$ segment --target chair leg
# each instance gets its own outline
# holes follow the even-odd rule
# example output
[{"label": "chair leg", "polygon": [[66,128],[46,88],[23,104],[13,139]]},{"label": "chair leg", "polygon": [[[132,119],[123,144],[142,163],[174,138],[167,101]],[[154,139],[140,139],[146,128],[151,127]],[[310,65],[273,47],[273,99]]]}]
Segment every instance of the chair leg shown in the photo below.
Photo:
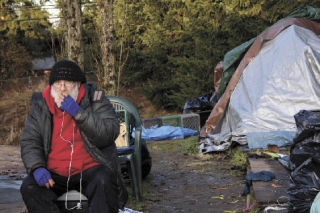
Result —
[{"label": "chair leg", "polygon": [[136,155],[136,165],[137,181],[137,187],[139,191],[139,195],[141,200],[142,198],[142,168],[141,157],[141,153],[138,155]]},{"label": "chair leg", "polygon": [[141,198],[141,191],[139,186],[139,182],[136,167],[135,169],[135,164],[133,163],[133,159],[130,159],[130,164],[131,176],[132,184],[131,182],[132,186],[134,195],[138,201],[139,201],[143,200]]}]

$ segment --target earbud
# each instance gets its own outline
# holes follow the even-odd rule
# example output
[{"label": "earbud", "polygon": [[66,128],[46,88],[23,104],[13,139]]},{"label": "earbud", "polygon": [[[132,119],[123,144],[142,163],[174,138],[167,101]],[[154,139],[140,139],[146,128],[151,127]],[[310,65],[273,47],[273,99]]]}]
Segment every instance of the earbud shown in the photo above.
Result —
[{"label": "earbud", "polygon": [[82,209],[82,206],[80,202],[78,202],[76,208],[77,209]]}]

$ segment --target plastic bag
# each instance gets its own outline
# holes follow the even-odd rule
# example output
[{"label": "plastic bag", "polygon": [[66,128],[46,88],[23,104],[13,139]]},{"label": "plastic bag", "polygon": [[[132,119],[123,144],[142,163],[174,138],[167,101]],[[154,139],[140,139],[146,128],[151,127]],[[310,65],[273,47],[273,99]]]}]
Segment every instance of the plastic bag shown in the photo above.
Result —
[{"label": "plastic bag", "polygon": [[203,111],[212,110],[218,100],[216,93],[215,91],[213,94],[208,94],[192,99],[186,101],[183,112],[184,114],[194,112],[194,113]]},{"label": "plastic bag", "polygon": [[289,201],[289,212],[304,213],[309,212],[312,204],[315,197],[319,191],[320,183],[319,178],[314,171],[312,171],[314,166],[311,157],[302,164],[291,173],[291,183],[289,188],[287,192],[290,198]]},{"label": "plastic bag", "polygon": [[295,114],[294,117],[297,128],[297,132],[296,136],[293,140],[294,143],[298,143],[304,140],[309,137],[313,137],[316,133],[316,141],[319,142],[320,140],[319,136],[320,128],[320,111],[318,110],[302,110]]},{"label": "plastic bag", "polygon": [[293,170],[290,175],[291,183],[288,192],[290,198],[289,203],[289,212],[309,212],[313,201],[320,189],[320,179],[319,181],[320,173],[320,111],[313,110],[313,111],[302,110],[294,116],[297,128],[297,133],[293,141],[290,152],[290,168]]},{"label": "plastic bag", "polygon": [[311,208],[310,213],[320,213],[320,193],[318,193],[312,204]]}]

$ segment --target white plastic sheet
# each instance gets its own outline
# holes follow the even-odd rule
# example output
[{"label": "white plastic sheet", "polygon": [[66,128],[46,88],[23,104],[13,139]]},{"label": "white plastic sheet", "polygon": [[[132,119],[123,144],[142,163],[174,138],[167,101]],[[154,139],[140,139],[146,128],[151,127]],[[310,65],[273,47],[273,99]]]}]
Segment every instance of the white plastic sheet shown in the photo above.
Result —
[{"label": "white plastic sheet", "polygon": [[143,213],[138,211],[137,211],[127,208],[122,209],[124,210],[120,210],[120,208],[118,213]]}]

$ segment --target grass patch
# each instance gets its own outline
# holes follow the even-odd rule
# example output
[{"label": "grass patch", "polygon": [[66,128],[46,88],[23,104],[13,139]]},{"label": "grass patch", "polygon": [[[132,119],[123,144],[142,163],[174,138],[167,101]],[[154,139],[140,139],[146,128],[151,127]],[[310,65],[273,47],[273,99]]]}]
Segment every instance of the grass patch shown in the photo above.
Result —
[{"label": "grass patch", "polygon": [[247,156],[247,154],[242,151],[239,147],[234,147],[236,148],[230,149],[227,152],[227,153],[230,158],[230,162],[232,166],[233,172],[234,170],[235,175],[243,175],[243,172],[245,172],[248,165]]},{"label": "grass patch", "polygon": [[191,137],[183,139],[172,140],[152,141],[148,141],[147,144],[149,148],[161,151],[170,152],[182,152],[183,154],[194,155],[198,155],[199,153],[199,148],[198,137],[196,136],[192,137]]},{"label": "grass patch", "polygon": [[190,138],[186,138],[183,142],[184,143],[181,143],[182,148],[182,152],[185,154],[194,155],[198,155],[199,153],[199,145],[198,141],[199,141],[198,137],[188,137]]},{"label": "grass patch", "polygon": [[127,187],[128,195],[129,195],[127,204],[124,206],[126,207],[136,211],[143,211],[144,205],[145,207],[145,203],[144,199],[148,197],[149,186],[149,182],[145,180],[143,180],[142,183],[142,201],[138,201],[133,194],[133,192],[132,188],[130,184]]},{"label": "grass patch", "polygon": [[177,140],[172,140],[154,141],[148,141],[147,143],[148,147],[149,147],[156,150],[168,152],[169,151],[179,151],[179,144],[184,140],[180,140],[181,139]]}]

